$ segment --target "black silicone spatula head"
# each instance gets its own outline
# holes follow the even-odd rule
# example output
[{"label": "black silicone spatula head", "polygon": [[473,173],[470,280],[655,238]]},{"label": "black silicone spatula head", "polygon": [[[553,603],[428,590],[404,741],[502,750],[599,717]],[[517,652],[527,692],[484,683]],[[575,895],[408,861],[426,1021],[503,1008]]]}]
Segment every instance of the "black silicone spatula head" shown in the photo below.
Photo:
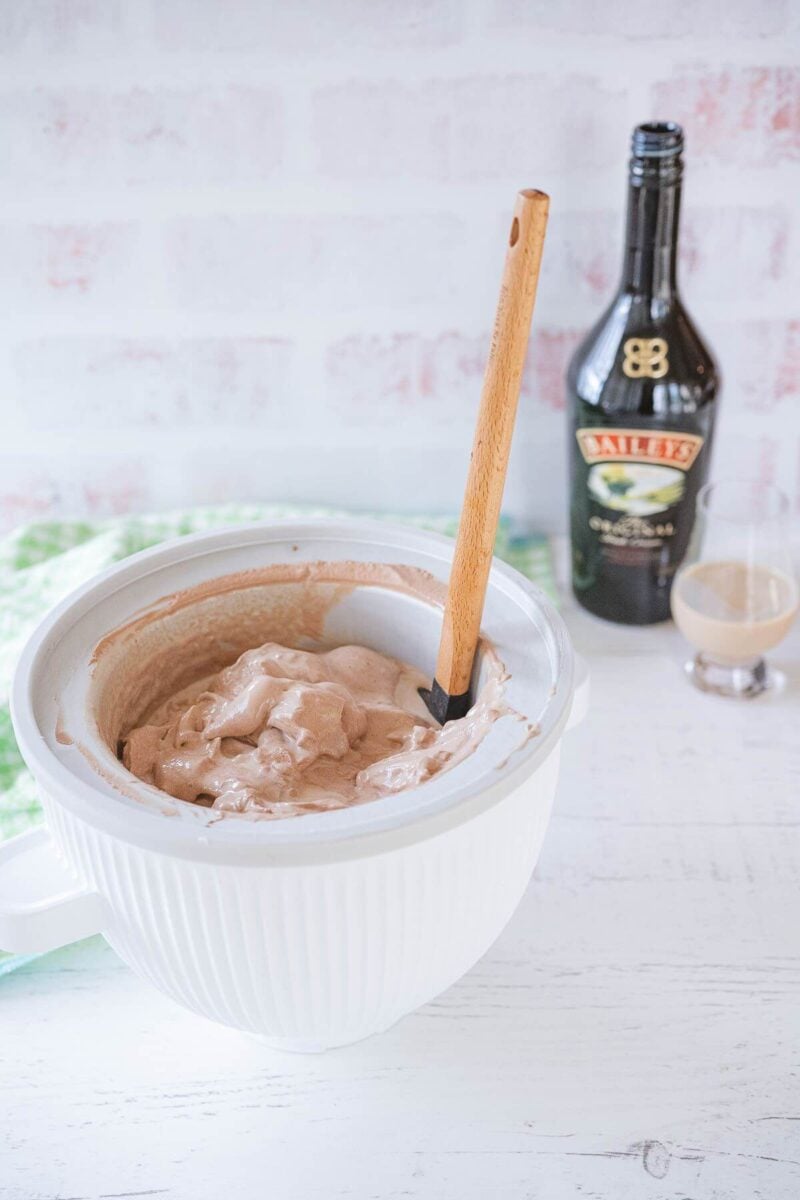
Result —
[{"label": "black silicone spatula head", "polygon": [[431,714],[441,723],[464,716],[470,706],[470,686],[498,521],[537,286],[550,199],[542,192],[530,189],[518,193],[509,238],[499,301],[486,371],[449,584],[435,676],[431,689],[419,689]]},{"label": "black silicone spatula head", "polygon": [[443,690],[435,678],[431,688],[419,688],[419,693],[434,718],[442,725],[465,716],[471,706],[471,698],[469,690],[459,695],[451,695]]}]

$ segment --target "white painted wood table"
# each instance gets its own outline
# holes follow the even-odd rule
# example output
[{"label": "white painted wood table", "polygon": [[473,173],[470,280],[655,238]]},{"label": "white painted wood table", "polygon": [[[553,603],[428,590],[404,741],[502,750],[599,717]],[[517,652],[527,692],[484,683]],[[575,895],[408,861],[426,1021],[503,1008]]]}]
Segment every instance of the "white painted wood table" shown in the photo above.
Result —
[{"label": "white painted wood table", "polygon": [[681,675],[682,644],[674,629],[616,629],[564,606],[577,647],[590,659],[594,692],[590,717],[565,743],[561,783],[542,858],[522,905],[495,947],[461,983],[380,1038],[322,1056],[284,1056],[182,1011],[138,979],[97,939],[44,958],[0,982],[0,1196],[5,1200],[164,1196],[172,1200],[381,1198],[674,1200],[796,1200],[800,1193],[800,636],[797,630],[775,656],[792,677],[781,697],[738,704],[695,693]]}]

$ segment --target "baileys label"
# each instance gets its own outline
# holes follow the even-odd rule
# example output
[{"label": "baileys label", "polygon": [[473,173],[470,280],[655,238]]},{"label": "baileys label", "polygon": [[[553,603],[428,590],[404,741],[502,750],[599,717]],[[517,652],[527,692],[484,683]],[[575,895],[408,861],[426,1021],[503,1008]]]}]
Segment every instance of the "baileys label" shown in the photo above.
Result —
[{"label": "baileys label", "polygon": [[633,538],[650,541],[671,537],[674,531],[672,520],[651,520],[680,504],[684,494],[687,474],[702,448],[704,438],[698,435],[671,431],[644,432],[640,430],[604,428],[580,428],[576,434],[581,453],[589,468],[586,485],[592,499],[610,513],[609,517],[594,516],[589,524],[605,542],[626,542]]},{"label": "baileys label", "polygon": [[579,428],[576,435],[583,458],[590,464],[606,461],[639,462],[673,466],[685,471],[692,466],[703,445],[703,438],[697,435],[678,432],[659,431],[651,433],[640,430],[604,428]]}]

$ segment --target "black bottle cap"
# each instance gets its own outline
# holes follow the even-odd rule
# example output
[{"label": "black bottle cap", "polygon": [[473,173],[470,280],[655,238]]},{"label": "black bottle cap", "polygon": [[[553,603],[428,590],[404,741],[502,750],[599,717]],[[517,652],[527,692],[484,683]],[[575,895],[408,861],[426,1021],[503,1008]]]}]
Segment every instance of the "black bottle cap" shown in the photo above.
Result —
[{"label": "black bottle cap", "polygon": [[670,186],[679,182],[682,177],[684,137],[682,127],[674,122],[648,122],[636,126],[632,135],[632,155],[629,165],[629,178],[631,185],[650,189]]},{"label": "black bottle cap", "polygon": [[656,159],[670,158],[681,154],[684,143],[683,128],[675,122],[648,122],[637,126],[632,133],[632,155],[637,158]]}]

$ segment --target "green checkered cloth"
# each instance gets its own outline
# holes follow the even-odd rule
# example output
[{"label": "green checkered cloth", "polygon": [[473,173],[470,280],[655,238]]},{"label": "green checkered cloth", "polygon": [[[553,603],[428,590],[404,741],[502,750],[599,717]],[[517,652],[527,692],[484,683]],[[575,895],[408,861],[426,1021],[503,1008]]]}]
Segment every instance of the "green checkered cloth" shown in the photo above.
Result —
[{"label": "green checkered cloth", "polygon": [[[279,518],[353,515],[324,508],[296,507],[254,504],[188,509],[165,514],[94,521],[69,520],[32,523],[21,527],[0,541],[0,842],[41,822],[41,811],[34,783],[21,758],[14,738],[9,711],[9,692],[15,665],[28,636],[48,610],[86,580],[123,558],[173,537],[226,526]],[[555,597],[550,549],[546,537],[518,532],[510,521],[503,518],[498,534],[496,553]],[[450,535],[456,533],[456,517],[392,517],[385,518]],[[0,951],[0,975],[28,960],[28,956],[11,956]]]}]

